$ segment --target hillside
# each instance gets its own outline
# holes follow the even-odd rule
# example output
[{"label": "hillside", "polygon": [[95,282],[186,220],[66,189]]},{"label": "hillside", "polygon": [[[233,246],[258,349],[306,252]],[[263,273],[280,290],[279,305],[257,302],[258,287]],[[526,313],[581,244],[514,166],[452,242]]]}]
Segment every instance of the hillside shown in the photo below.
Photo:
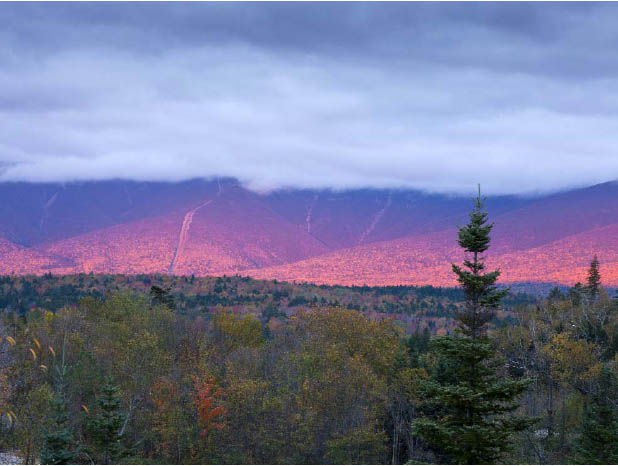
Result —
[{"label": "hillside", "polygon": [[[466,221],[470,199],[408,190],[364,190],[342,191],[282,190],[262,194],[249,191],[232,179],[170,183],[119,181],[55,184],[0,183],[0,194],[4,201],[0,207],[0,274],[83,273],[168,273],[178,275],[215,275],[239,273],[261,278],[333,284],[362,285],[430,284],[444,286],[454,285],[449,263],[463,259],[456,245],[456,226]],[[489,259],[492,266],[502,267],[504,283],[547,282],[570,285],[583,278],[585,268],[594,254],[599,255],[606,284],[618,286],[618,183],[613,182],[551,195],[524,198],[491,196],[486,204],[495,227]]]},{"label": "hillside", "polygon": [[[460,262],[463,256],[456,244],[457,233],[454,229],[441,232],[382,242],[338,251],[290,264],[247,271],[248,275],[258,278],[306,282],[330,285],[337,284],[352,286],[416,285],[457,286],[450,264]],[[596,254],[602,258],[601,272],[605,283],[610,286],[618,286],[618,223],[568,236],[541,246],[524,250],[505,249],[510,252],[487,254],[488,266],[502,269],[501,282],[506,283],[532,282],[537,283],[573,284],[584,280],[591,258]]]},{"label": "hillside", "polygon": [[[320,306],[333,306],[360,311],[376,320],[388,318],[396,319],[400,328],[408,334],[427,328],[432,332],[452,330],[454,326],[454,315],[463,302],[463,292],[456,288],[443,288],[428,286],[366,287],[320,286],[254,279],[236,276],[212,277],[181,277],[157,274],[123,275],[95,274],[63,275],[48,275],[38,276],[0,276],[0,308],[8,312],[12,311],[23,314],[35,309],[58,311],[63,307],[76,305],[83,299],[88,297],[103,299],[115,292],[129,292],[152,299],[151,287],[155,286],[167,291],[173,299],[173,307],[180,313],[195,316],[209,316],[222,307],[241,314],[250,314],[266,323],[283,319],[302,310],[308,310]],[[537,301],[535,297],[521,293],[509,293],[495,322],[498,326],[504,324],[518,306]]]}]

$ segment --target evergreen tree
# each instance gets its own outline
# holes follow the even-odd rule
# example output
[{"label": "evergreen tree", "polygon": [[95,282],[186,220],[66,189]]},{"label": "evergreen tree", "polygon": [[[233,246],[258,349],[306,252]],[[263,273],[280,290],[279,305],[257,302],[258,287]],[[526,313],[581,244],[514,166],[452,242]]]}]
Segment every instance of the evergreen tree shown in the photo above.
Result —
[{"label": "evergreen tree", "polygon": [[579,464],[618,464],[618,408],[615,404],[615,400],[618,399],[618,386],[615,374],[607,367],[602,367],[597,389],[585,408],[581,431],[575,447],[574,461]]},{"label": "evergreen tree", "polygon": [[56,393],[54,401],[54,422],[49,431],[45,434],[43,447],[41,457],[41,463],[54,465],[69,464],[75,463],[79,451],[68,424],[68,420],[65,379],[66,373],[66,367],[63,363],[62,367],[57,367],[58,375],[56,386]]},{"label": "evergreen tree", "polygon": [[166,306],[171,310],[175,310],[175,301],[173,297],[170,292],[170,288],[164,289],[158,286],[152,285],[150,290],[151,300],[151,304],[154,308],[154,306],[162,305]]},{"label": "evergreen tree", "polygon": [[487,224],[487,213],[484,209],[479,186],[479,192],[475,202],[475,208],[471,211],[469,224],[459,228],[458,241],[459,246],[472,256],[465,259],[462,267],[452,264],[452,268],[465,293],[465,309],[457,315],[459,326],[462,333],[474,339],[482,337],[485,333],[488,324],[494,316],[495,310],[499,305],[502,298],[507,294],[507,290],[498,290],[495,285],[500,274],[499,270],[484,273],[485,265],[481,256],[490,246],[490,233],[494,224]]},{"label": "evergreen tree", "polygon": [[548,295],[547,299],[551,302],[557,302],[561,301],[565,299],[565,295],[562,293],[558,287],[553,287]]},{"label": "evergreen tree", "polygon": [[599,262],[596,254],[590,264],[588,271],[586,291],[591,302],[595,302],[599,294],[601,283],[601,278],[599,268]]},{"label": "evergreen tree", "polygon": [[577,282],[573,287],[569,289],[568,296],[574,306],[579,306],[582,301],[582,297],[584,294],[584,287],[581,282]]},{"label": "evergreen tree", "polygon": [[452,268],[464,290],[466,301],[464,309],[457,315],[459,335],[433,339],[432,345],[440,359],[439,372],[432,379],[421,384],[421,391],[425,401],[421,407],[426,416],[418,419],[413,423],[413,432],[447,462],[463,464],[489,464],[498,462],[511,449],[511,438],[514,433],[524,430],[532,424],[531,419],[516,417],[511,414],[517,407],[516,398],[525,391],[530,382],[526,379],[518,380],[507,379],[500,371],[501,362],[487,333],[487,326],[506,291],[498,290],[495,284],[499,276],[500,271],[485,272],[485,265],[481,254],[489,248],[492,224],[487,224],[487,213],[484,209],[479,187],[479,194],[467,225],[459,229],[459,244],[471,257],[466,258],[462,267],[453,264]]},{"label": "evergreen tree", "polygon": [[90,435],[101,452],[103,457],[103,464],[110,464],[110,461],[120,458],[122,456],[121,433],[124,417],[121,411],[121,400],[118,387],[113,384],[113,378],[108,378],[101,392],[101,396],[97,399],[98,411],[90,423],[89,426]]}]

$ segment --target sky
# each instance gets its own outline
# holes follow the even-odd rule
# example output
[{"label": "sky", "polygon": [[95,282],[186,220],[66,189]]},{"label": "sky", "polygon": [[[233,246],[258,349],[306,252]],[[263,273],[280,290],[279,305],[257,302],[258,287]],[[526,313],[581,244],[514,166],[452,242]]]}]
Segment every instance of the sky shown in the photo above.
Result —
[{"label": "sky", "polygon": [[178,181],[198,177],[233,176],[252,189],[264,191],[285,187],[316,188],[412,188],[445,193],[469,193],[479,182],[488,194],[524,194],[553,191],[618,179],[618,3],[345,3],[0,3],[0,180],[37,182],[110,179],[161,180]]}]

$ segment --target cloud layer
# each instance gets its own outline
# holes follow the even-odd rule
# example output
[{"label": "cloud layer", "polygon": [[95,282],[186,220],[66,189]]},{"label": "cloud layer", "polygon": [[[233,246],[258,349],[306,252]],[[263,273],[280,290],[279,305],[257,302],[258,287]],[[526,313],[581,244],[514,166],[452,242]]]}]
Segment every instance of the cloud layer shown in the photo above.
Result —
[{"label": "cloud layer", "polygon": [[231,176],[258,190],[282,187],[410,187],[440,192],[467,192],[480,181],[487,193],[525,193],[555,190],[618,178],[618,63],[616,59],[618,6],[614,4],[378,4],[368,3],[296,4],[220,4],[4,4],[0,7],[0,180],[59,181],[122,178],[171,181],[197,177]]}]

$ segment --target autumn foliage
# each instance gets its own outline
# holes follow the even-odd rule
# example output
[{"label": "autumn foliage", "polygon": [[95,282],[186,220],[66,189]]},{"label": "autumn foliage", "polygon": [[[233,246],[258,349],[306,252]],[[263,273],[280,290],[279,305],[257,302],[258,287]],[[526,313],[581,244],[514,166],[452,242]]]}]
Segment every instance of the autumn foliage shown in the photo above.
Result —
[{"label": "autumn foliage", "polygon": [[222,430],[225,425],[222,421],[222,417],[227,413],[225,407],[219,404],[222,397],[222,392],[221,388],[215,386],[215,379],[211,377],[205,377],[201,379],[194,375],[193,380],[195,389],[194,402],[196,407],[201,430],[200,435],[205,438],[212,429],[218,430]]},{"label": "autumn foliage", "polygon": [[[4,232],[18,232],[10,237],[0,236],[0,273],[6,274],[153,273],[205,276],[240,273],[258,278],[309,282],[332,285],[415,285],[456,286],[448,263],[457,260],[456,225],[465,219],[468,199],[429,197],[412,192],[279,192],[264,196],[251,193],[230,180],[221,183],[211,182],[162,186],[149,192],[129,183],[125,187],[131,198],[140,198],[139,203],[126,202],[117,186],[60,186],[48,193],[34,193],[40,188],[29,186],[31,204],[2,218]],[[495,232],[495,246],[488,258],[488,266],[503,270],[502,283],[552,282],[571,286],[585,274],[591,257],[597,254],[602,264],[605,285],[618,286],[618,231],[615,183],[538,199],[512,199],[503,208]],[[51,208],[40,225],[41,200],[46,198]],[[7,198],[23,198],[6,184],[3,188]],[[72,205],[76,199],[83,200],[90,208]]]},{"label": "autumn foliage", "polygon": [[[456,328],[453,317],[461,307],[462,293],[452,289],[393,287],[327,287],[255,280],[240,276],[203,278],[164,276],[56,275],[39,277],[0,277],[0,299],[7,310],[2,321],[0,392],[4,417],[2,447],[17,452],[27,463],[39,462],[45,435],[52,427],[58,365],[66,365],[68,427],[85,452],[100,452],[100,444],[89,428],[107,376],[113,376],[120,402],[117,410],[123,420],[118,448],[128,463],[201,464],[402,464],[409,461],[433,463],[440,455],[412,432],[412,422],[421,415],[423,380],[448,380],[454,373],[432,348],[435,335],[452,335]],[[497,375],[503,380],[533,379],[516,412],[540,419],[533,429],[514,439],[514,453],[504,460],[515,463],[564,463],[572,461],[578,441],[589,451],[595,443],[582,440],[582,415],[613,439],[612,425],[593,416],[603,412],[603,373],[618,374],[618,302],[601,286],[594,300],[585,285],[554,291],[545,299],[509,294],[487,329],[499,356]],[[158,299],[149,292],[154,285],[175,299]],[[605,266],[600,262],[601,285]],[[585,407],[598,398],[597,407]]]}]

